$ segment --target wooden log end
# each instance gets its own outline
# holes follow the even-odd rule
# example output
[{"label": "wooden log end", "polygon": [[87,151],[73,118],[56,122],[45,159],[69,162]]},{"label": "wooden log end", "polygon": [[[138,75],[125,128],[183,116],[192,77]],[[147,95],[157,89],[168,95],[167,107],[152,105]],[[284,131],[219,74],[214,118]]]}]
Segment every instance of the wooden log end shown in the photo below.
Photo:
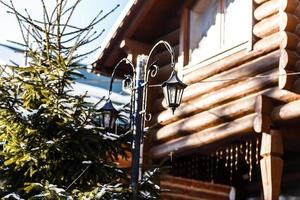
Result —
[{"label": "wooden log end", "polygon": [[257,133],[264,133],[262,132],[266,133],[270,132],[270,127],[272,123],[271,119],[268,115],[258,114],[257,115],[254,119],[253,124],[254,131]]},{"label": "wooden log end", "polygon": [[256,97],[255,108],[255,112],[258,114],[266,114],[266,115],[270,114],[272,110],[274,105],[273,104],[273,99],[267,96],[263,95],[260,95]]},{"label": "wooden log end", "polygon": [[295,75],[288,75],[288,73],[292,73],[292,71],[287,72],[286,70],[281,70],[283,69],[279,70],[279,74],[278,87],[281,89],[283,89],[291,91],[293,90],[294,84],[297,78]]},{"label": "wooden log end", "polygon": [[298,93],[296,94],[300,94],[300,78],[299,78],[294,82],[293,89],[292,87],[293,92]]}]

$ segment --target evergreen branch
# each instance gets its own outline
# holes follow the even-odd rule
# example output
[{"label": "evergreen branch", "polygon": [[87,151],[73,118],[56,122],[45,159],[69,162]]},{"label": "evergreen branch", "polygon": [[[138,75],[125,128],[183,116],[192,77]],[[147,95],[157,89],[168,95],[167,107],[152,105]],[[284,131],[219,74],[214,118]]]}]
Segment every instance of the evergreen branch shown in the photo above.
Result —
[{"label": "evergreen branch", "polygon": [[46,6],[44,0],[40,0],[42,4],[43,9],[44,21],[45,23],[49,24],[50,27],[50,20]]},{"label": "evergreen branch", "polygon": [[78,176],[66,189],[66,191],[80,178],[88,169],[90,166],[89,164]]},{"label": "evergreen branch", "polygon": [[[76,8],[80,2],[82,0],[77,0],[73,5],[71,8],[70,13],[67,18],[66,22],[65,23],[66,25],[70,23],[69,22],[71,18],[72,17],[74,12]],[[65,31],[67,26],[64,26],[61,32],[62,35]]]}]

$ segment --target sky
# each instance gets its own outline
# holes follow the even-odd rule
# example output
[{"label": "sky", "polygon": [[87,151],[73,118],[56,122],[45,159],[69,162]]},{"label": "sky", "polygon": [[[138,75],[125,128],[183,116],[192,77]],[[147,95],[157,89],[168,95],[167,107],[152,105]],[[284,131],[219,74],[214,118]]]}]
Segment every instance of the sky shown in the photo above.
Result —
[{"label": "sky", "polygon": [[[76,24],[76,26],[83,27],[98,14],[100,10],[104,10],[103,15],[113,9],[115,6],[120,5],[115,12],[111,14],[96,26],[94,30],[101,32],[104,28],[106,30],[102,36],[89,47],[91,49],[98,46],[101,46],[101,43],[125,7],[129,0],[82,0],[79,5],[71,20],[71,24]],[[8,44],[7,40],[17,41],[21,42],[21,35],[19,27],[16,19],[14,15],[7,13],[7,9],[4,5],[0,4],[0,44]],[[40,0],[12,0],[16,8],[24,13],[26,8],[32,17],[38,19],[42,19],[42,5]],[[87,77],[87,79],[79,81],[81,83],[86,84],[97,87],[108,88],[109,78],[101,77],[91,74],[87,72],[83,72]],[[19,64],[22,64],[23,60],[23,56],[5,48],[0,46],[0,64],[4,64],[9,62],[10,59]],[[44,0],[48,9],[50,10],[53,9],[56,1],[54,0]],[[90,63],[94,62],[97,57],[97,52],[88,57],[85,61],[86,63]],[[120,82],[117,81],[114,90],[117,92],[121,92]],[[69,0],[70,3],[75,2],[75,0]],[[6,3],[10,0],[2,0]]]}]

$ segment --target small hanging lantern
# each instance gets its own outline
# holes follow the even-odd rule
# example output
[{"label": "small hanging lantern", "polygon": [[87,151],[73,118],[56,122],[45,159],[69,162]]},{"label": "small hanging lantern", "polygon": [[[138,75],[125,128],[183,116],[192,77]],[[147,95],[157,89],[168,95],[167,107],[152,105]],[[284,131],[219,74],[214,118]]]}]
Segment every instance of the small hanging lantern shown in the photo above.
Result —
[{"label": "small hanging lantern", "polygon": [[99,109],[100,114],[99,117],[99,125],[104,128],[108,131],[113,131],[115,128],[116,121],[119,113],[114,107],[110,99],[108,99],[102,108]]},{"label": "small hanging lantern", "polygon": [[172,110],[174,115],[174,113],[175,109],[180,105],[184,89],[188,86],[185,84],[178,78],[177,73],[174,69],[169,79],[162,84],[163,91],[168,107],[170,107]]}]

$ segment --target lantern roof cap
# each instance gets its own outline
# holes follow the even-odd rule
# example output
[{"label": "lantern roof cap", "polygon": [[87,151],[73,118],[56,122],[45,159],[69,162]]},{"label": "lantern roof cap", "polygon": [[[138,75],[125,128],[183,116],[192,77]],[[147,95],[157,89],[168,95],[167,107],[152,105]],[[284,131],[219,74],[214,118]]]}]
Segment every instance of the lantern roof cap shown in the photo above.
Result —
[{"label": "lantern roof cap", "polygon": [[100,111],[109,111],[117,113],[119,112],[113,105],[111,99],[108,99],[104,105],[100,108]]},{"label": "lantern roof cap", "polygon": [[168,84],[178,84],[178,83],[183,86],[183,88],[187,87],[187,85],[181,81],[178,77],[177,72],[174,70],[173,70],[170,77],[169,78],[169,79],[164,82],[163,81],[162,87],[166,86]]}]

